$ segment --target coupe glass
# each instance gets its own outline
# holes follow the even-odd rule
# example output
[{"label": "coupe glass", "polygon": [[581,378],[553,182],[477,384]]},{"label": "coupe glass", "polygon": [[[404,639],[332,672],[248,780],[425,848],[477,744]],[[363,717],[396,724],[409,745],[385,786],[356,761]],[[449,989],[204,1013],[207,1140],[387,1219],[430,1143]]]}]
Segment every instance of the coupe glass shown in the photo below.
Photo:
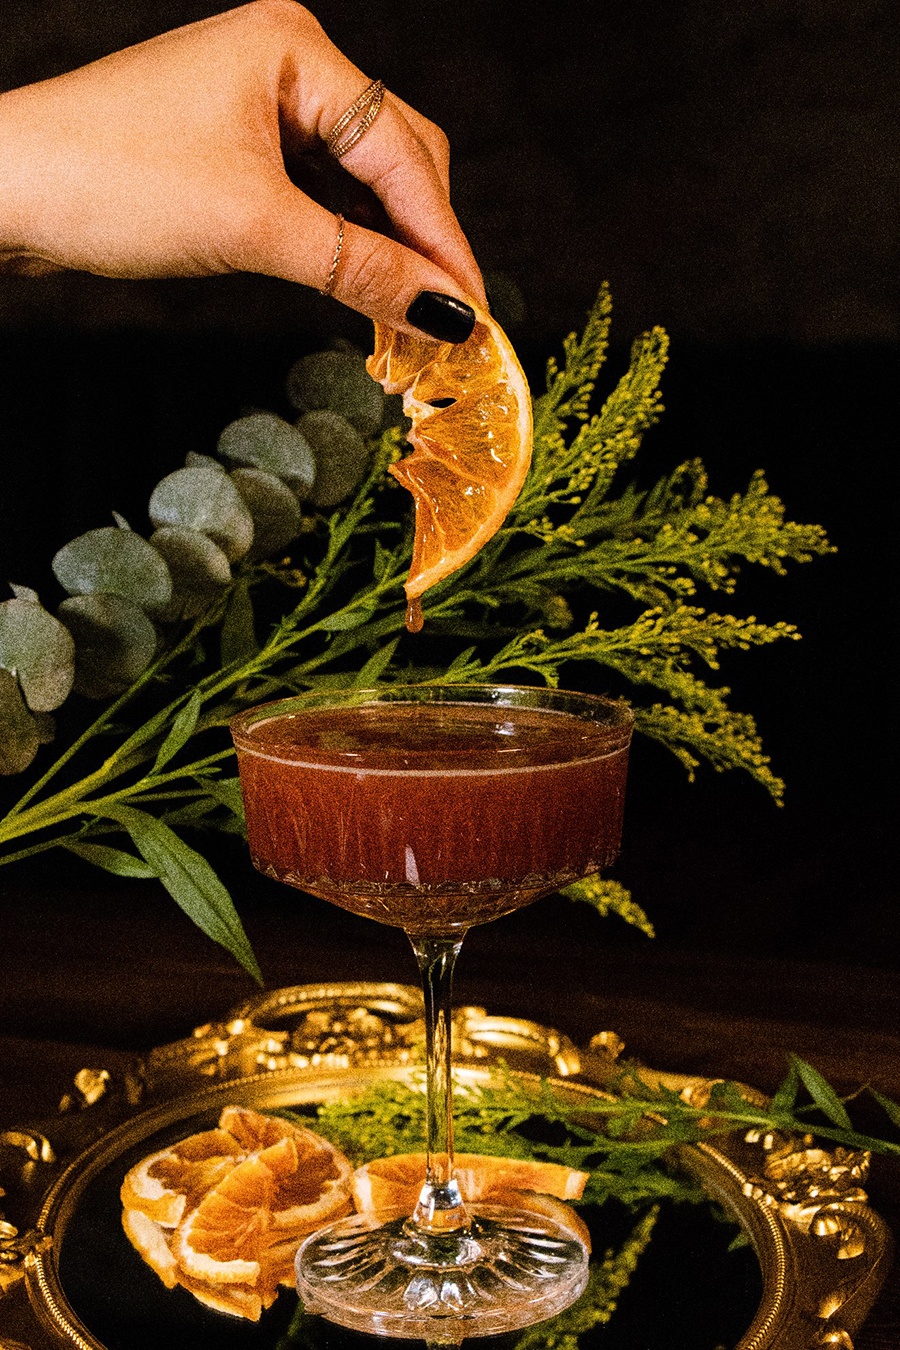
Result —
[{"label": "coupe glass", "polygon": [[297,1257],[298,1288],[307,1309],[355,1330],[446,1343],[508,1331],[549,1318],[572,1302],[585,1286],[588,1258],[583,1242],[569,1227],[523,1208],[464,1203],[453,1170],[451,1060],[451,982],[454,963],[467,928],[505,914],[610,864],[619,850],[632,713],[622,704],[595,696],[536,688],[428,685],[329,691],[282,700],[242,713],[233,724],[253,864],[266,874],[364,916],[405,929],[416,954],[423,982],[426,1022],[427,1172],[415,1210],[346,1217],[306,1239]]}]

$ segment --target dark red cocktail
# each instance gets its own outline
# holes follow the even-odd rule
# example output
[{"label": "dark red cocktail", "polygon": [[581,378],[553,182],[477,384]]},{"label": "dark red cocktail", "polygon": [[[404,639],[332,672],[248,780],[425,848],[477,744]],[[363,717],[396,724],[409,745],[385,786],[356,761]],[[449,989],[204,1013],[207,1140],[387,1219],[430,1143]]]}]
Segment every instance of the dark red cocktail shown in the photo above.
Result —
[{"label": "dark red cocktail", "polygon": [[587,1282],[587,1250],[571,1227],[532,1210],[491,1204],[464,1206],[453,1172],[450,1026],[452,969],[466,928],[501,915],[611,863],[619,848],[632,713],[623,705],[595,697],[544,689],[429,685],[325,692],[276,702],[244,713],[233,724],[253,862],[261,871],[358,913],[407,930],[422,972],[426,1016],[427,1178],[413,1214],[352,1215],[307,1238],[297,1257],[297,1280],[304,1307],[357,1330],[444,1343],[509,1331],[549,1317],[573,1301]]}]

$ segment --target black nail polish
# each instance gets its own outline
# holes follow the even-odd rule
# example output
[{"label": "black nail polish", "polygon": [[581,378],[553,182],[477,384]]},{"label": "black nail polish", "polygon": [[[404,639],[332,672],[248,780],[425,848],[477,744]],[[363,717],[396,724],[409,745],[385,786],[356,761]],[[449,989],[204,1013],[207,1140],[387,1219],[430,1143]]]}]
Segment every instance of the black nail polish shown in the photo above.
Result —
[{"label": "black nail polish", "polygon": [[432,291],[422,291],[411,303],[406,313],[406,321],[438,341],[454,343],[464,342],[472,333],[475,323],[475,313],[469,305],[449,295]]}]

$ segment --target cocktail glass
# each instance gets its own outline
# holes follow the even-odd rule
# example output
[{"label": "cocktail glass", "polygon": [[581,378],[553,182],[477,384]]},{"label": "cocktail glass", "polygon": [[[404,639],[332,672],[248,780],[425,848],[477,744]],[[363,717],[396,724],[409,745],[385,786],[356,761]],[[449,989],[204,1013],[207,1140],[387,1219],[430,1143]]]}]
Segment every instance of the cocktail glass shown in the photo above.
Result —
[{"label": "cocktail glass", "polygon": [[595,696],[545,689],[489,686],[427,685],[329,691],[279,701],[242,713],[233,724],[253,864],[264,873],[354,912],[406,930],[422,975],[426,1018],[427,1176],[414,1211],[347,1217],[307,1238],[297,1257],[298,1289],[307,1309],[355,1330],[445,1343],[512,1330],[551,1317],[579,1296],[587,1277],[587,1253],[581,1238],[564,1224],[522,1208],[463,1202],[453,1171],[451,1056],[451,984],[454,963],[466,931],[611,864],[619,849],[632,714],[623,704]]}]

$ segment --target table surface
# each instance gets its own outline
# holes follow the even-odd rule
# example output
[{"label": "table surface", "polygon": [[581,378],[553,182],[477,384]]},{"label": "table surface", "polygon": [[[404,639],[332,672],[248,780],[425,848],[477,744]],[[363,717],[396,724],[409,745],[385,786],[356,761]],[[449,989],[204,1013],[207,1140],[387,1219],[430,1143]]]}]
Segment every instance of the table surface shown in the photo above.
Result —
[{"label": "table surface", "polygon": [[[900,974],[875,968],[845,967],[663,947],[628,931],[616,920],[602,921],[588,908],[553,897],[468,935],[457,972],[456,1003],[484,1005],[492,1012],[533,1018],[585,1044],[597,1030],[616,1030],[631,1055],[659,1069],[739,1079],[771,1092],[783,1076],[790,1050],[810,1060],[843,1092],[867,1082],[897,1100],[900,1096]],[[0,1128],[52,1115],[78,1068],[122,1068],[133,1054],[186,1035],[196,1025],[218,1018],[253,992],[253,984],[225,953],[203,938],[155,885],[86,878],[67,886],[5,891],[0,912]],[[248,880],[246,900],[239,904],[269,986],[355,979],[413,983],[415,968],[404,935],[301,896]],[[895,1350],[900,1341],[900,1278],[893,1275],[855,1341],[856,1350]],[[900,1168],[876,1158],[868,1186],[871,1204],[900,1233]]]}]

